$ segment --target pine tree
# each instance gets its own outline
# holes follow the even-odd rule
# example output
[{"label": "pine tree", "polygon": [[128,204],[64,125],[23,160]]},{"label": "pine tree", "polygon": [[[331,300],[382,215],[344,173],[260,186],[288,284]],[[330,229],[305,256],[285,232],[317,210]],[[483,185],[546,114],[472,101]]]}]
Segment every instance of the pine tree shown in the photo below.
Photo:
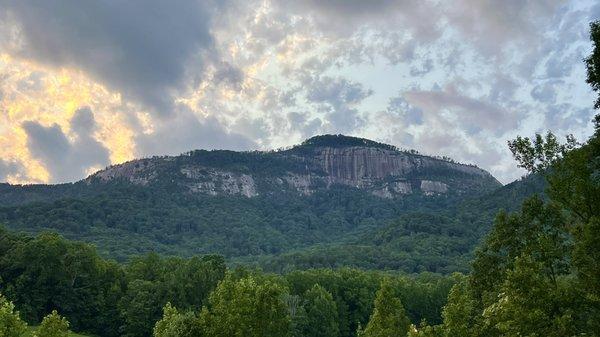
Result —
[{"label": "pine tree", "polygon": [[405,311],[399,298],[395,295],[390,279],[384,279],[376,295],[374,310],[370,318],[369,322],[361,336],[364,337],[391,337],[406,336],[409,330],[410,325],[410,321],[406,315]]}]

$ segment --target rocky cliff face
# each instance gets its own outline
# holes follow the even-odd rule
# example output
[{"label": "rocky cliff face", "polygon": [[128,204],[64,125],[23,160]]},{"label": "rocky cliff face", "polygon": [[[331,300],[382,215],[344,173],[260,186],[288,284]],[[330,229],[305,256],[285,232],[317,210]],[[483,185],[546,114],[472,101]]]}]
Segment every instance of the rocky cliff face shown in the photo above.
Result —
[{"label": "rocky cliff face", "polygon": [[165,157],[137,160],[108,168],[91,176],[89,182],[123,179],[131,183],[145,185],[169,180],[183,187],[192,193],[203,193],[213,195],[240,195],[248,197],[284,191],[309,195],[322,188],[326,189],[338,185],[365,190],[379,197],[390,198],[419,194],[430,196],[452,193],[461,194],[496,188],[501,184],[487,172],[475,166],[465,165],[408,152],[399,151],[391,146],[358,138],[338,136],[319,136],[287,151],[267,152],[197,151],[177,157]]},{"label": "rocky cliff face", "polygon": [[360,187],[391,177],[405,177],[417,172],[423,172],[429,169],[443,169],[480,177],[491,176],[487,172],[476,167],[453,163],[429,157],[378,148],[364,147],[347,147],[341,148],[319,147],[314,150],[314,162],[326,172],[331,182]]}]

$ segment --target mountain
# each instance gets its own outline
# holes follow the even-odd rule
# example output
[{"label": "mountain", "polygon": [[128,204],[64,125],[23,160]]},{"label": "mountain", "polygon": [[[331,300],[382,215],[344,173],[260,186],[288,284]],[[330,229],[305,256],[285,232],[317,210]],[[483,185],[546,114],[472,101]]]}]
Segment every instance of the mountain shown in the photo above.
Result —
[{"label": "mountain", "polygon": [[[126,260],[129,256],[151,251],[175,255],[221,253],[237,263],[257,265],[274,271],[317,266],[351,265],[367,268],[449,272],[468,269],[468,256],[490,224],[494,213],[509,201],[496,196],[505,189],[491,174],[475,166],[457,163],[445,158],[435,158],[365,139],[338,135],[315,136],[290,149],[245,152],[196,150],[181,155],[146,158],[108,167],[78,182],[68,184],[15,186],[6,184],[0,186],[0,222],[11,228],[33,233],[45,230],[57,231],[69,238],[94,242],[105,256]],[[496,195],[484,211],[478,208],[478,203],[487,200]],[[510,202],[526,196],[528,191],[512,197]]]},{"label": "mountain", "polygon": [[392,146],[360,138],[337,135],[325,135],[311,138],[303,143],[288,150],[272,152],[245,152],[196,150],[177,157],[158,157],[136,160],[107,168],[89,177],[87,183],[107,182],[117,180],[125,180],[135,185],[174,184],[191,193],[199,193],[211,195],[241,195],[247,197],[274,194],[284,191],[291,191],[308,196],[321,189],[328,189],[336,185],[356,188],[384,198],[392,198],[415,194],[435,195],[476,193],[497,188],[502,185],[487,172],[474,166],[455,163],[451,161],[420,155],[414,152],[400,151]]}]

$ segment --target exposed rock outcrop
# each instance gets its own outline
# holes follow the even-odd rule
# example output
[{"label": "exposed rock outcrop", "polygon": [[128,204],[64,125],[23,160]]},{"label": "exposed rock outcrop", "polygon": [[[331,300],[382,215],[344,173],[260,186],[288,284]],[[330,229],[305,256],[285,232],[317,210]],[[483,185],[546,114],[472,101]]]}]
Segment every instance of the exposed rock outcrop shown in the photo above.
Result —
[{"label": "exposed rock outcrop", "polygon": [[420,188],[423,193],[427,195],[442,194],[444,194],[448,192],[448,187],[449,186],[444,183],[437,181],[425,180],[421,180],[420,184]]},{"label": "exposed rock outcrop", "polygon": [[146,185],[159,181],[181,185],[192,193],[202,193],[212,195],[239,195],[249,197],[283,191],[291,191],[305,195],[309,195],[320,189],[340,185],[366,190],[374,195],[385,198],[401,197],[417,193],[430,196],[451,193],[469,193],[473,191],[501,186],[488,172],[477,167],[398,150],[391,146],[353,137],[336,136],[333,144],[309,141],[289,150],[273,152],[197,151],[175,157],[159,157],[137,160],[110,167],[91,176],[88,181],[106,181],[122,179],[134,184]]},{"label": "exposed rock outcrop", "polygon": [[231,195],[242,195],[246,197],[253,197],[258,195],[253,177],[249,175],[217,170],[211,168],[199,167],[185,167],[180,170],[187,178],[195,182],[186,185],[191,192],[200,193],[206,193],[212,195],[224,194]]}]

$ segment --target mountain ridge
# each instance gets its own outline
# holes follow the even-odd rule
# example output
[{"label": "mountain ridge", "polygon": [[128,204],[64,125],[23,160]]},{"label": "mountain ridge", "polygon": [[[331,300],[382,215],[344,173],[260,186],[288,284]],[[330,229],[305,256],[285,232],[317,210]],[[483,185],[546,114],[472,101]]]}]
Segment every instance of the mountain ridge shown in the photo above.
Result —
[{"label": "mountain ridge", "polygon": [[392,198],[419,192],[427,195],[444,194],[449,192],[468,193],[475,189],[491,189],[502,186],[490,173],[473,165],[460,164],[452,161],[419,154],[414,151],[402,151],[391,145],[375,142],[367,139],[340,135],[323,135],[313,137],[289,149],[277,151],[254,151],[240,152],[224,150],[194,150],[178,156],[168,156],[137,159],[100,170],[83,180],[88,184],[123,179],[133,184],[146,185],[166,180],[180,185],[189,192],[213,195],[240,195],[251,197],[267,193],[286,190],[308,195],[321,188],[329,188],[333,185],[344,185],[367,190],[379,197]]},{"label": "mountain ridge", "polygon": [[336,266],[352,266],[370,269],[392,269],[410,272],[426,271],[439,272],[468,271],[472,250],[489,227],[496,209],[514,207],[514,203],[540,188],[516,188],[502,192],[505,188],[489,173],[474,166],[400,150],[392,146],[354,137],[338,136],[318,136],[294,147],[277,151],[259,151],[195,150],[182,155],[145,158],[109,167],[75,183],[20,186],[0,184],[0,222],[9,228],[33,234],[48,230],[57,232],[68,238],[94,243],[103,256],[125,261],[132,256],[152,251],[170,255],[222,254],[235,264],[254,265],[270,270],[282,271],[300,268]]}]

